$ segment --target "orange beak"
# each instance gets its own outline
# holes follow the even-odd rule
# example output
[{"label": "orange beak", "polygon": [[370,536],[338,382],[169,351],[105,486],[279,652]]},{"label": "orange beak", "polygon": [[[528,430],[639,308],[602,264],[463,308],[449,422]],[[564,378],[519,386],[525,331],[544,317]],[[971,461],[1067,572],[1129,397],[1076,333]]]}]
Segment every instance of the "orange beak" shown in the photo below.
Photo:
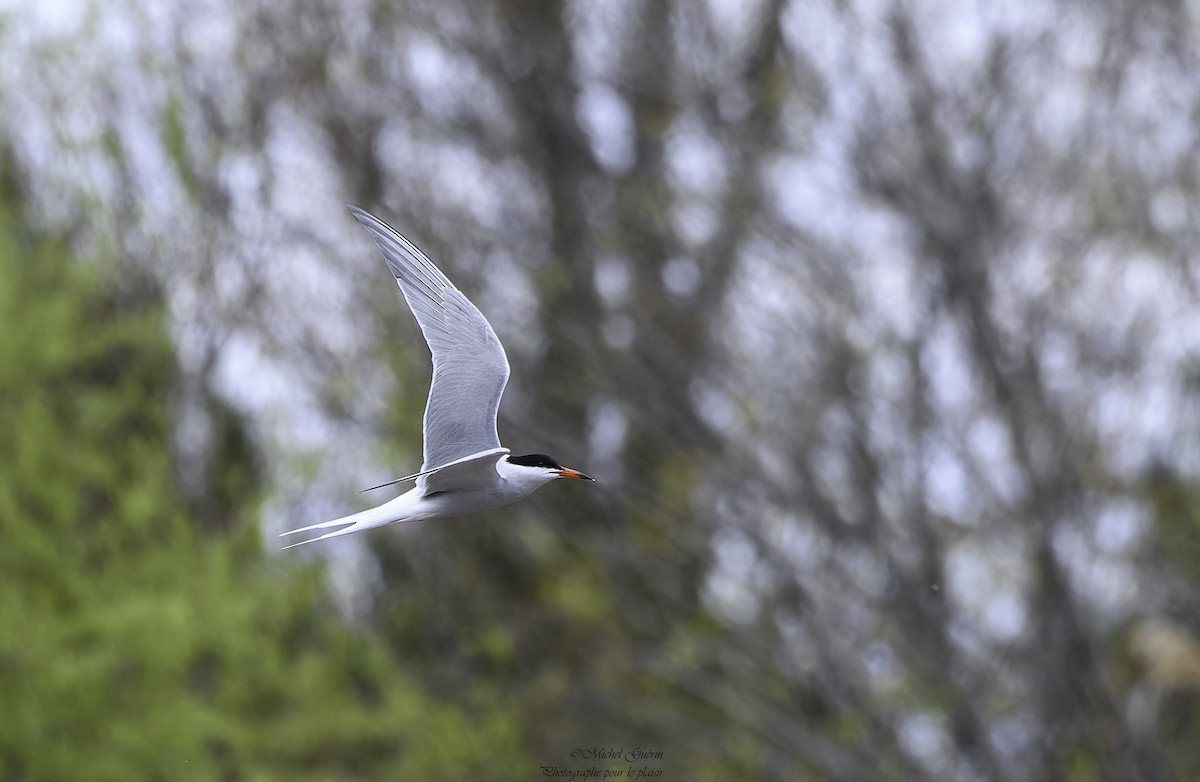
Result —
[{"label": "orange beak", "polygon": [[556,473],[559,478],[566,478],[590,481],[594,481],[594,479],[587,475],[579,471],[568,468],[564,468]]}]

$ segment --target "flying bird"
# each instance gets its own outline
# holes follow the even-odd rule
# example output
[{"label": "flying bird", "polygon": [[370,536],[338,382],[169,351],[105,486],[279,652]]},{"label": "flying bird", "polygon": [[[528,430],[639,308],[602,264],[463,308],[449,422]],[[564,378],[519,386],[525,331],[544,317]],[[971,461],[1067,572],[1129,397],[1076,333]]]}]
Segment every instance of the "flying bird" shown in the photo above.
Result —
[{"label": "flying bird", "polygon": [[372,235],[419,325],[432,354],[433,376],[423,421],[423,463],[420,472],[363,490],[368,491],[415,479],[415,487],[389,502],[351,515],[285,532],[280,537],[325,529],[334,530],[287,548],[396,523],[460,515],[514,502],[556,479],[595,480],[577,470],[566,468],[544,453],[515,456],[499,442],[496,421],[498,408],[510,371],[505,351],[486,318],[417,247],[384,222],[358,207],[347,205],[353,215]]}]

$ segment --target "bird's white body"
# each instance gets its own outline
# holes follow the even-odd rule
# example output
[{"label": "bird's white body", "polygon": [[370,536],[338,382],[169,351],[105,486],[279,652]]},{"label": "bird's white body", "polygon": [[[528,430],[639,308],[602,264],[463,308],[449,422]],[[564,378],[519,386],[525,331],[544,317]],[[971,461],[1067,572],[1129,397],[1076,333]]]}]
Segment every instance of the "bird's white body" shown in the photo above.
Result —
[{"label": "bird's white body", "polygon": [[424,463],[420,472],[373,488],[416,479],[416,487],[389,502],[354,514],[282,533],[288,535],[323,529],[338,528],[302,544],[395,523],[466,514],[520,500],[544,484],[559,478],[592,479],[541,454],[513,457],[499,442],[496,426],[498,406],[510,372],[505,352],[487,320],[421,251],[380,220],[354,206],[349,209],[374,237],[429,345],[435,367],[424,419]]},{"label": "bird's white body", "polygon": [[[339,536],[397,523],[464,515],[514,502],[529,495],[538,488],[560,477],[543,469],[527,467],[510,463],[504,453],[498,457],[490,453],[481,466],[485,469],[493,469],[497,478],[486,486],[453,490],[438,490],[436,482],[432,492],[424,482],[386,503],[354,514],[289,532],[285,534],[337,527],[344,527],[322,536],[316,540]],[[304,541],[293,546],[314,541]]]}]

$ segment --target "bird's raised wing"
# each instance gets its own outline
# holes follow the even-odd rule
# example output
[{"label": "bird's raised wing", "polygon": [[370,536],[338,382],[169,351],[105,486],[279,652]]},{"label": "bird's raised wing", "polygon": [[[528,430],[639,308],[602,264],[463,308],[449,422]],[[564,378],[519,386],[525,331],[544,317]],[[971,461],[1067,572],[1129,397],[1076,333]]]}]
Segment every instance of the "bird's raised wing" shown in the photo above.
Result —
[{"label": "bird's raised wing", "polygon": [[503,347],[488,322],[479,311],[418,248],[385,223],[362,209],[349,205],[351,213],[373,236],[417,321],[432,353],[433,377],[424,419],[424,459],[422,471],[427,471],[475,454],[500,448],[496,424],[497,411],[509,374],[509,366]]}]

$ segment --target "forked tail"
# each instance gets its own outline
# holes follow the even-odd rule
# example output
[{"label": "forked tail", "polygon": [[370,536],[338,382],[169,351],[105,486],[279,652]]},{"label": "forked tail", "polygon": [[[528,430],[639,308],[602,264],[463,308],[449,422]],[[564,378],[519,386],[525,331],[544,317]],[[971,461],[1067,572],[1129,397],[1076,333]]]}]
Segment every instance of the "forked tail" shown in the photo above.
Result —
[{"label": "forked tail", "polygon": [[402,498],[398,498],[380,506],[336,519],[315,524],[282,533],[281,537],[323,529],[343,527],[314,538],[282,547],[286,549],[326,539],[349,534],[405,520],[397,502]]}]

